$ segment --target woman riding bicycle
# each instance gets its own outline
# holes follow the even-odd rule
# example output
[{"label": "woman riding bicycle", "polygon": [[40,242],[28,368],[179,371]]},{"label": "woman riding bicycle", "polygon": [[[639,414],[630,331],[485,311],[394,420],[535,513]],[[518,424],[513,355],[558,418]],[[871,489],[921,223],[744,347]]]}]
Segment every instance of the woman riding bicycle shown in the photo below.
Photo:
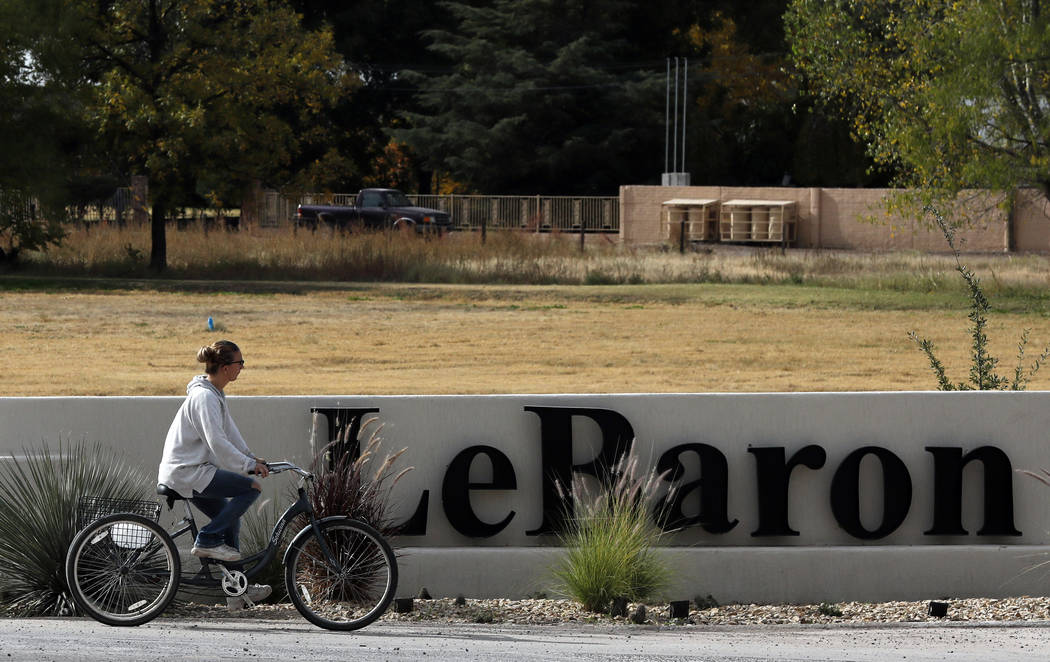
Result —
[{"label": "woman riding bicycle", "polygon": [[[381,533],[365,523],[342,514],[317,514],[311,498],[315,475],[289,461],[267,464],[251,452],[229,414],[223,388],[238,377],[245,361],[234,342],[219,341],[198,351],[198,361],[206,364],[206,374],[189,381],[186,398],[169,429],[160,466],[158,494],[165,496],[171,510],[176,496],[183,496],[212,518],[199,532],[191,507],[184,501],[186,516],[168,531],[158,523],[160,506],[154,502],[86,498],[96,513],[72,540],[65,560],[65,578],[76,607],[102,623],[118,626],[143,625],[163,612],[176,596],[181,585],[222,589],[232,610],[270,595],[270,586],[247,584],[280,555],[285,589],[293,605],[308,621],[326,629],[350,631],[369,625],[385,613],[397,590],[398,571],[395,553]],[[247,474],[253,471],[260,476],[291,471],[301,478],[296,499],[276,522],[264,548],[242,558],[237,546],[239,519],[260,493],[261,486]],[[184,574],[176,539],[196,531],[192,553],[204,559],[198,572]],[[286,546],[281,544],[287,531],[295,533]],[[108,501],[107,512],[98,512],[100,501]]]},{"label": "woman riding bicycle", "polygon": [[[212,519],[199,532],[191,551],[193,555],[224,561],[240,561],[239,540],[240,519],[261,493],[261,485],[247,474],[254,472],[257,476],[266,477],[270,472],[264,461],[251,452],[229,413],[223,388],[238,378],[244,366],[242,354],[235,343],[220,339],[211,345],[199,349],[196,360],[205,364],[205,374],[194,377],[187,386],[187,396],[168,430],[158,474],[158,482],[176,491]],[[269,596],[270,586],[251,586],[248,597],[253,601]]]}]

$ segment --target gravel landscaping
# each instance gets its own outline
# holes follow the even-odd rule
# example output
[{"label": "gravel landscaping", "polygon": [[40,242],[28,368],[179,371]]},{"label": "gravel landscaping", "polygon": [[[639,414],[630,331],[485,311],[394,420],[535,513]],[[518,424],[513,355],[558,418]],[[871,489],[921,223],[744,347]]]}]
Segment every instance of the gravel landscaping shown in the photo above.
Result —
[{"label": "gravel landscaping", "polygon": [[[545,599],[511,600],[507,599],[465,600],[461,605],[451,598],[414,600],[411,611],[396,613],[393,606],[380,620],[390,622],[422,622],[548,625],[571,623],[680,626],[705,625],[833,624],[897,623],[958,621],[969,622],[1050,621],[1050,597],[1020,597],[1000,599],[937,599],[948,606],[944,617],[930,616],[930,601],[913,602],[859,603],[854,602],[814,605],[725,605],[699,609],[691,602],[687,618],[670,618],[668,603],[643,605],[644,613],[639,614],[639,605],[629,604],[626,617],[587,613],[571,600]],[[290,604],[260,604],[253,608],[232,612],[223,605],[184,603],[169,608],[163,618],[240,618],[282,620],[302,618]]]}]

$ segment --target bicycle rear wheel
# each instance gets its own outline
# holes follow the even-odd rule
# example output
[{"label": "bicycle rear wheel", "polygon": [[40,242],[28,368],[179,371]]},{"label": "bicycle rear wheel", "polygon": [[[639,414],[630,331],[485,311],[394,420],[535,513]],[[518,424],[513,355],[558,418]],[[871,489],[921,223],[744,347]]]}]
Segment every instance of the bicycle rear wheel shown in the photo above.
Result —
[{"label": "bicycle rear wheel", "polygon": [[133,626],[148,622],[163,612],[177,592],[181,567],[178,551],[170,536],[154,521],[134,514],[118,513],[95,521],[77,534],[67,552],[65,572],[68,586],[75,602],[81,610],[96,620],[112,626]]},{"label": "bicycle rear wheel", "polygon": [[293,542],[288,552],[285,579],[289,597],[297,609],[307,620],[323,628],[337,630],[355,630],[370,624],[383,614],[394,597],[398,578],[396,559],[387,541],[373,527],[348,518],[322,522],[316,533],[322,537],[333,557],[332,564],[326,559],[316,535],[307,535]]}]

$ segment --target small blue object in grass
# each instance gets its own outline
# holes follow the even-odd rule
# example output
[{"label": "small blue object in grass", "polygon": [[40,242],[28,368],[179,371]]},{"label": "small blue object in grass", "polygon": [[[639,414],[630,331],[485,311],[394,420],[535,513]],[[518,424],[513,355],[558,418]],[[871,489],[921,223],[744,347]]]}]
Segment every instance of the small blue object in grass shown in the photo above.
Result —
[{"label": "small blue object in grass", "polygon": [[214,323],[213,319],[210,315],[207,321],[207,327],[209,331],[214,331]]}]

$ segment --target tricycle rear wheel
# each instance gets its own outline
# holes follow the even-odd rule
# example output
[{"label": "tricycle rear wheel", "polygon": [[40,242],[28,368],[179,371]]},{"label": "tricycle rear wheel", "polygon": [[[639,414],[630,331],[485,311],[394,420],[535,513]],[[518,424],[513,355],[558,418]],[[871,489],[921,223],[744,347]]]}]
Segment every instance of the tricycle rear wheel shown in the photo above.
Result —
[{"label": "tricycle rear wheel", "polygon": [[181,565],[177,547],[168,534],[152,520],[129,513],[118,513],[96,520],[76,535],[67,553],[65,568],[67,584],[74,601],[81,611],[104,624],[115,626],[135,626],[148,622],[163,612],[175,596],[179,585]]}]

